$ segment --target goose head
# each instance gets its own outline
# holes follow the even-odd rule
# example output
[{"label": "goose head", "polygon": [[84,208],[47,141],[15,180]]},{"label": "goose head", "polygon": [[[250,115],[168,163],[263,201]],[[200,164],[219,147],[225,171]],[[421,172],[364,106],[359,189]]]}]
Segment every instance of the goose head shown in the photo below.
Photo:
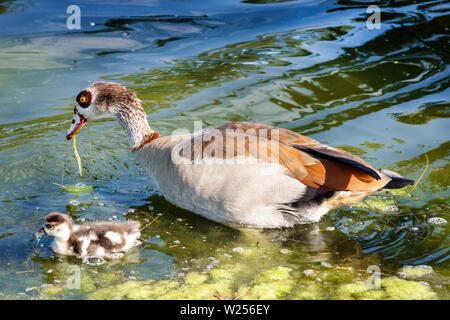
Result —
[{"label": "goose head", "polygon": [[69,239],[72,232],[72,219],[68,215],[58,212],[51,212],[45,219],[45,223],[43,229],[41,229],[44,234],[51,236],[53,236],[59,240],[67,241]]},{"label": "goose head", "polygon": [[143,120],[147,124],[145,112],[141,106],[141,102],[133,91],[120,84],[112,82],[95,82],[87,88],[78,93],[71,125],[66,135],[68,141],[89,121],[107,117],[113,117],[117,118],[124,128],[132,130],[134,128],[127,128],[127,126],[139,126]]}]

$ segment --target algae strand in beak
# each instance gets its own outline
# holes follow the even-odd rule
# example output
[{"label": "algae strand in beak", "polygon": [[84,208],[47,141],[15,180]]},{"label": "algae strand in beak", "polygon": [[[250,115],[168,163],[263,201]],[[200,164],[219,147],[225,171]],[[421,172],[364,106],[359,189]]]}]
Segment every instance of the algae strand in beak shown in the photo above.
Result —
[{"label": "algae strand in beak", "polygon": [[77,150],[76,141],[76,135],[74,135],[73,138],[73,142],[74,152],[78,165],[80,176],[80,177],[84,176],[82,174],[82,171],[81,160]]},{"label": "algae strand in beak", "polygon": [[[85,185],[85,184],[81,182],[81,178],[83,177],[82,170],[81,159],[78,152],[76,144],[76,135],[74,135],[73,138],[73,144],[74,152],[77,162],[80,175],[80,181],[80,182],[74,185],[64,186],[64,185],[53,182],[53,184],[57,185],[64,189],[64,190],[68,192],[77,193],[88,192],[93,190],[93,186],[91,185]],[[89,139],[89,143],[90,145],[90,141]]]},{"label": "algae strand in beak", "polygon": [[[94,189],[92,185],[86,185],[80,181],[80,182],[74,185],[66,186],[56,183],[52,183],[59,186],[63,188],[65,191],[75,193],[88,192]],[[73,144],[74,152],[77,162],[80,175],[80,180],[82,177],[82,170],[81,159],[78,152],[76,144],[76,135],[74,135],[73,138]]]},{"label": "algae strand in beak", "polygon": [[[80,182],[74,185],[63,187],[66,191],[74,193],[88,192],[94,189],[92,185],[86,185],[84,184],[80,181]],[[73,138],[73,142],[74,152],[77,162],[79,170],[80,175],[80,179],[83,177],[82,170],[81,159],[78,152],[76,144],[76,135],[74,135]],[[90,141],[89,139],[89,143],[90,145]]]}]

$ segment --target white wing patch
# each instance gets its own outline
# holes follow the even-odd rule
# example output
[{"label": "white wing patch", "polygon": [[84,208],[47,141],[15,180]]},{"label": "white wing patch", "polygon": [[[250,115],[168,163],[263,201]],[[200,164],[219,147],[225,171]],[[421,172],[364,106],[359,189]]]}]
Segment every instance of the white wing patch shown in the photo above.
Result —
[{"label": "white wing patch", "polygon": [[92,241],[96,241],[98,240],[98,236],[94,233],[96,232],[91,231],[89,235],[90,236],[90,240]]},{"label": "white wing patch", "polygon": [[88,236],[86,236],[81,238],[82,244],[81,248],[80,252],[81,251],[80,255],[83,256],[88,256],[88,248],[90,244],[90,237]]},{"label": "white wing patch", "polygon": [[96,248],[96,252],[93,255],[95,256],[102,257],[106,255],[105,251],[103,247],[100,246]]},{"label": "white wing patch", "polygon": [[109,238],[113,244],[118,244],[122,243],[122,238],[120,234],[116,232],[111,231],[107,231],[109,232],[106,232],[105,237]]}]

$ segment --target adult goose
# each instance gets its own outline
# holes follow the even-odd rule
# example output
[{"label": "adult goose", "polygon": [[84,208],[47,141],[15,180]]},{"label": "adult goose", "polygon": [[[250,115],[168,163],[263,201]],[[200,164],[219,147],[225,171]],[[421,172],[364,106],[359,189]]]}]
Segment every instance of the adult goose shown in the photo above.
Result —
[{"label": "adult goose", "polygon": [[115,117],[125,130],[132,152],[139,163],[143,166],[166,199],[180,207],[220,223],[236,227],[271,228],[288,227],[301,223],[317,221],[332,208],[353,203],[380,189],[400,188],[412,184],[412,180],[406,179],[394,172],[384,169],[376,169],[365,161],[345,151],[331,147],[292,131],[267,125],[246,122],[228,123],[220,126],[207,128],[196,132],[169,136],[162,136],[150,128],[146,114],[136,94],[121,84],[110,82],[97,82],[77,94],[72,123],[66,137],[70,140],[88,121],[107,116]]}]

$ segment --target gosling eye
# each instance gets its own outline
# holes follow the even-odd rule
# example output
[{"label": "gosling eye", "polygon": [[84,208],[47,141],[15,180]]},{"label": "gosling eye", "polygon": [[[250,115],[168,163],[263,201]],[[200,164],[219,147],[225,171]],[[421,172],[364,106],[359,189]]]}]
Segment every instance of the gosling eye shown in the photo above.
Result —
[{"label": "gosling eye", "polygon": [[45,223],[45,227],[48,229],[52,229],[53,226],[52,225],[47,223],[46,225]]}]

